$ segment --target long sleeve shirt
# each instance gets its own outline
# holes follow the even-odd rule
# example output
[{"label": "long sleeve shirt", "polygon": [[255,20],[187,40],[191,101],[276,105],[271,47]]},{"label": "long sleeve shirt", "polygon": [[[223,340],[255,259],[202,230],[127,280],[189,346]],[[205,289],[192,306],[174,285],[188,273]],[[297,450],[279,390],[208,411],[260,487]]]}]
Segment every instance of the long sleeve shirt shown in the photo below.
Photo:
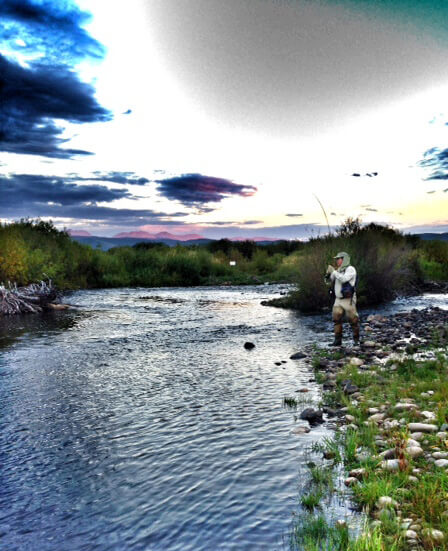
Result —
[{"label": "long sleeve shirt", "polygon": [[330,276],[330,281],[335,281],[335,296],[338,298],[343,298],[341,291],[342,284],[348,282],[354,287],[356,280],[356,270],[353,266],[349,266],[341,271],[337,270],[333,271]]}]

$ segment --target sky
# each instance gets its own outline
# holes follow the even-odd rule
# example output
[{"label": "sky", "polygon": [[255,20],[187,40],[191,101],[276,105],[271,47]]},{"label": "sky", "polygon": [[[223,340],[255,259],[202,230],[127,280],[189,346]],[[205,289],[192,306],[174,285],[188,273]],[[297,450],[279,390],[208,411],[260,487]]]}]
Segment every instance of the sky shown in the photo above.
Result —
[{"label": "sky", "polygon": [[448,4],[442,1],[372,0],[169,0],[1,0],[0,13],[0,221],[9,222],[24,217],[50,219],[60,228],[83,230],[102,237],[133,231],[192,233],[208,237],[265,237],[303,239],[324,234],[350,217],[391,226],[405,232],[448,232]]}]

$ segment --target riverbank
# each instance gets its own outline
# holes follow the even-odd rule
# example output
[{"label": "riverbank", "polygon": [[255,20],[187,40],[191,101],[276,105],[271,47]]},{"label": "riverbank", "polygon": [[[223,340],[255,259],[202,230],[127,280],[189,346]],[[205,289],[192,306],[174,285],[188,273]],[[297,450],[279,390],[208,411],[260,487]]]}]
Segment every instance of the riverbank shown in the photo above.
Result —
[{"label": "riverbank", "polygon": [[[322,464],[311,471],[312,490],[302,500],[302,506],[308,513],[296,524],[291,539],[291,548],[308,551],[320,549],[341,550],[377,550],[448,549],[448,311],[437,307],[398,313],[390,316],[370,315],[363,325],[364,340],[360,347],[344,347],[334,350],[311,347],[303,351],[308,357],[304,360],[313,367],[316,381],[323,386],[322,401],[318,409],[308,408],[300,414],[312,424],[322,423],[325,417],[336,425],[334,438],[322,442],[314,449],[322,456]],[[367,522],[361,533],[350,538],[345,520],[341,519],[333,525],[325,519],[319,505],[324,495],[335,491],[334,477],[341,476],[341,467],[345,486],[354,505],[365,513]]]}]

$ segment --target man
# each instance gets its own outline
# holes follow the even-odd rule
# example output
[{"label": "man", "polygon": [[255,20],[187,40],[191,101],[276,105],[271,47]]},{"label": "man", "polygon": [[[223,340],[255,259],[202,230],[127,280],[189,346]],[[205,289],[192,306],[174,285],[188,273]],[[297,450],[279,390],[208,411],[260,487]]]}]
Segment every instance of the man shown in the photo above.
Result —
[{"label": "man", "polygon": [[332,314],[334,325],[334,341],[331,346],[342,346],[342,334],[343,330],[342,321],[344,312],[352,327],[353,337],[355,345],[359,344],[359,319],[356,307],[356,284],[357,274],[355,268],[350,265],[350,256],[345,252],[340,252],[333,258],[336,260],[337,270],[329,264],[325,277],[327,283],[334,284],[335,301],[333,307]]}]

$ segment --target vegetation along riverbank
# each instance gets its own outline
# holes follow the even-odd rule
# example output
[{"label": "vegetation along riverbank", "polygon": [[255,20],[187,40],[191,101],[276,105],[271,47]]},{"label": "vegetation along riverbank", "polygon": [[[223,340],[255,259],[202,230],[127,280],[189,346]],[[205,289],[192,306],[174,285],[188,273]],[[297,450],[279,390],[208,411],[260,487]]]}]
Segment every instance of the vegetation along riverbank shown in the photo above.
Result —
[{"label": "vegetation along riverbank", "polygon": [[[316,381],[323,386],[322,400],[317,408],[308,407],[301,411],[305,403],[296,397],[285,397],[285,405],[300,410],[300,418],[308,421],[311,426],[326,421],[335,425],[334,437],[314,446],[315,455],[320,458],[318,464],[311,464],[309,492],[301,498],[301,510],[291,534],[291,549],[310,551],[325,550],[379,551],[419,549],[448,550],[448,311],[438,308],[401,312],[388,317],[370,315],[363,326],[364,340],[360,347],[342,348],[335,351],[312,346],[304,350],[305,361],[313,368]],[[357,508],[365,514],[366,522],[357,533],[349,532],[345,519],[330,520],[324,516],[323,501],[337,489],[336,479],[341,477],[342,470],[344,495],[348,494]],[[310,427],[304,424],[296,429],[296,434],[309,431]]]},{"label": "vegetation along riverbank", "polygon": [[73,241],[66,232],[58,230],[51,222],[23,220],[9,224],[0,224],[0,283],[13,282],[20,286],[50,278],[59,289],[95,288],[137,286],[152,287],[233,284],[248,284],[279,281],[297,284],[297,289],[288,295],[269,303],[308,312],[320,311],[328,305],[328,291],[323,281],[323,273],[337,250],[348,250],[359,275],[358,306],[377,304],[391,299],[400,294],[414,294],[426,289],[424,281],[431,280],[443,288],[448,280],[448,242],[422,240],[416,236],[405,236],[388,227],[374,224],[362,226],[359,220],[347,219],[334,234],[311,239],[307,242],[293,241],[281,241],[266,245],[258,245],[251,241],[234,242],[224,239],[201,245],[169,247],[160,243],[143,242],[133,246],[117,247],[104,251]]}]

